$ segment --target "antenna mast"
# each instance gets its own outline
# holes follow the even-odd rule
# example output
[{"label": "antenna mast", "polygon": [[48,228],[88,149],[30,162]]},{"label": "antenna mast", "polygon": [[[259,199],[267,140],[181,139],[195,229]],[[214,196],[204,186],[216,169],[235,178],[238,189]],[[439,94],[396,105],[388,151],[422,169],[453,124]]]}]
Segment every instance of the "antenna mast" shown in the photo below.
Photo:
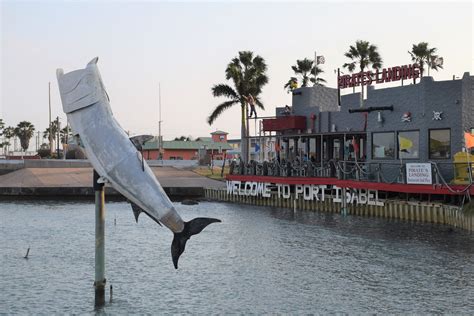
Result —
[{"label": "antenna mast", "polygon": [[159,123],[159,128],[158,143],[158,147],[159,151],[158,156],[159,159],[162,159],[162,154],[161,156],[162,150],[162,144],[161,125],[162,122],[161,117],[161,86],[159,82]]}]

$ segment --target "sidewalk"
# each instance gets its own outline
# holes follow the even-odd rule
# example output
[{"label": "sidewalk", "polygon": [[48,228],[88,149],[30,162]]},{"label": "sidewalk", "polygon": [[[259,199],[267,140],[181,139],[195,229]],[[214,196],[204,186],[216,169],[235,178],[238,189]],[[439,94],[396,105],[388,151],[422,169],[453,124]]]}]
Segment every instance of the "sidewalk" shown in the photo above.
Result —
[{"label": "sidewalk", "polygon": [[[93,195],[92,184],[92,176],[93,172],[92,168],[25,168],[0,176],[0,198],[3,196],[72,196],[86,196]],[[213,180],[199,175],[191,171],[169,167],[152,167],[153,172],[165,190],[168,194],[175,197],[194,196],[202,196],[204,188],[219,188],[225,186],[224,182]],[[121,195],[110,187],[106,187],[106,194],[111,195]]]}]

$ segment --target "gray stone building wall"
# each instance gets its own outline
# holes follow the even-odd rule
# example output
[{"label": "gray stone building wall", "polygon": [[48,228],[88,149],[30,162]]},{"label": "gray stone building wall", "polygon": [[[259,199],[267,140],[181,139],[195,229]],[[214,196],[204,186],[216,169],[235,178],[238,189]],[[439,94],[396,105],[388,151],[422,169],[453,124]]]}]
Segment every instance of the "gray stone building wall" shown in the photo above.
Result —
[{"label": "gray stone building wall", "polygon": [[474,128],[474,76],[470,76],[468,72],[463,74],[462,83],[462,97],[461,101],[463,110],[462,109],[463,117],[462,116],[463,123],[463,130],[470,130]]},{"label": "gray stone building wall", "polygon": [[[421,162],[434,161],[443,169],[443,173],[448,180],[452,178],[453,166],[446,164],[452,161],[454,155],[462,150],[464,143],[464,132],[474,127],[474,77],[465,72],[462,80],[434,81],[432,77],[423,77],[418,84],[406,83],[402,86],[379,89],[368,87],[366,100],[364,100],[364,107],[393,106],[393,111],[381,111],[382,123],[378,119],[379,114],[376,110],[367,115],[367,162],[381,162],[394,164],[392,170],[387,170],[387,176],[396,176],[400,162],[397,152],[395,159],[373,159],[372,154],[372,133],[387,131],[394,132],[394,141],[397,145],[397,132],[419,130],[419,159],[402,160],[405,162]],[[310,118],[313,114],[317,116],[315,132],[329,133],[334,132],[332,128],[333,124],[336,132],[364,131],[365,115],[361,113],[348,113],[349,108],[360,108],[360,93],[355,93],[342,96],[340,108],[337,102],[337,89],[317,86],[301,88],[294,91],[292,107],[293,115],[303,115],[307,117],[307,126],[311,129],[312,122]],[[451,148],[450,159],[429,159],[429,129],[451,129]],[[407,112],[411,112],[411,122],[402,122],[402,116]],[[442,112],[440,120],[434,120],[434,112]]]}]

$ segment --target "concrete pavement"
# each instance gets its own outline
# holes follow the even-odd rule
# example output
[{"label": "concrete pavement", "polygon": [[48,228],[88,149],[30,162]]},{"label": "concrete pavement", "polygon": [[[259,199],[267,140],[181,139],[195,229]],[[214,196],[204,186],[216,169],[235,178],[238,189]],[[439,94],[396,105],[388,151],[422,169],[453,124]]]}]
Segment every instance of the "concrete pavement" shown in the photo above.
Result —
[{"label": "concrete pavement", "polygon": [[[81,168],[25,168],[0,176],[0,197],[31,196],[93,196],[92,183],[92,168]],[[204,188],[219,188],[225,186],[224,182],[213,180],[199,175],[189,170],[179,169],[172,167],[152,167],[153,172],[167,193],[174,198],[202,196]],[[121,195],[110,187],[106,187],[106,195]]]}]

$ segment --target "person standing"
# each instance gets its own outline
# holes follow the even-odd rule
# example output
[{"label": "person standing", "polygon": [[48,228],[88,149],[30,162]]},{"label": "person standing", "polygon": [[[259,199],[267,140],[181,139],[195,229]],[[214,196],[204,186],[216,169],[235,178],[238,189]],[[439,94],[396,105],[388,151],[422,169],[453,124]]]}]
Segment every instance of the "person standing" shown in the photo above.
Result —
[{"label": "person standing", "polygon": [[255,108],[255,101],[252,95],[250,94],[247,96],[243,96],[246,101],[249,105],[251,110],[250,113],[249,117],[252,117],[253,112],[254,113],[256,118],[257,116],[257,114]]}]

